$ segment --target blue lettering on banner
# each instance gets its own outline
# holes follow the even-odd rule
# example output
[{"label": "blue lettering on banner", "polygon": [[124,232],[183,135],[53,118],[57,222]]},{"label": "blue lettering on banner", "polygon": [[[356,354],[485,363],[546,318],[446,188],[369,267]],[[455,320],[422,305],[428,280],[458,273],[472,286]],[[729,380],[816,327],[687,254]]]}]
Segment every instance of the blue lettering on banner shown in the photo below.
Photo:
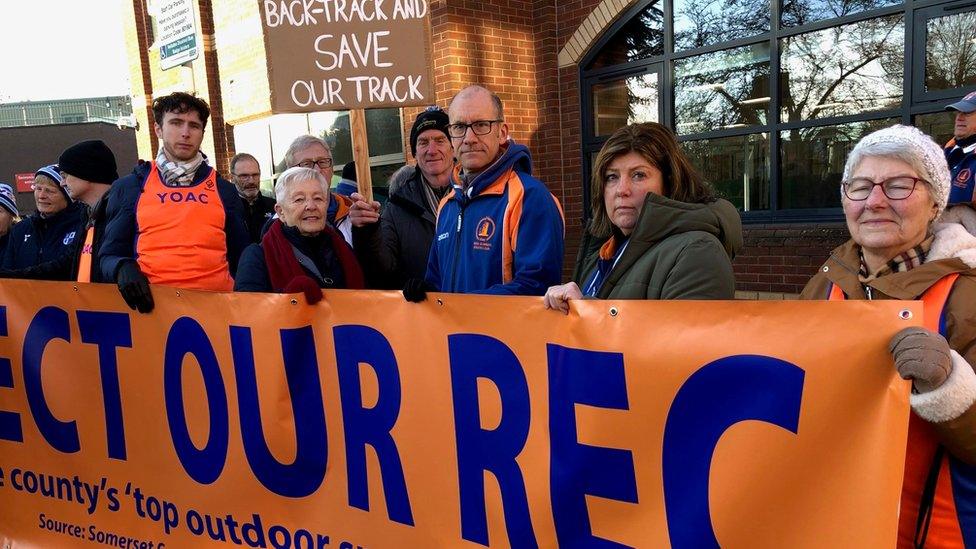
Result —
[{"label": "blue lettering on banner", "polygon": [[68,314],[60,308],[50,306],[40,309],[32,320],[25,335],[22,359],[24,381],[29,407],[39,431],[48,443],[57,450],[66,453],[75,453],[81,449],[76,421],[65,422],[58,419],[53,415],[48,405],[43,391],[41,370],[43,353],[48,343],[53,340],[59,339],[70,343],[70,330]]},{"label": "blue lettering on banner", "polygon": [[754,355],[737,355],[716,360],[704,366],[687,379],[677,393],[668,414],[664,433],[662,465],[666,514],[671,545],[674,549],[719,547],[711,522],[709,506],[709,478],[713,453],[723,433],[739,422],[753,420],[773,424],[793,433],[797,433],[805,374],[799,367],[779,359]]},{"label": "blue lettering on banner", "polygon": [[76,315],[78,320],[81,338],[84,343],[97,345],[107,437],[108,457],[125,461],[127,457],[116,348],[129,348],[133,347],[129,314],[124,313],[77,311]]},{"label": "blue lettering on banner", "polygon": [[[16,442],[23,442],[23,432],[19,414],[15,412],[0,410],[0,440],[4,440]],[[0,357],[0,388],[14,388],[14,385],[11,361],[8,357]],[[0,306],[0,337],[8,337],[6,306]]]},{"label": "blue lettering on banner", "polygon": [[[399,415],[401,400],[401,384],[395,356],[387,339],[375,329],[365,326],[348,325],[335,327],[333,331],[339,379],[346,452],[349,505],[369,511],[368,483],[365,445],[372,446],[378,458],[389,519],[403,524],[414,525],[399,452],[390,433]],[[363,404],[359,364],[367,364],[375,372],[378,388],[378,397],[375,405],[367,409]]]},{"label": "blue lettering on banner", "polygon": [[590,495],[632,503],[638,503],[638,497],[632,451],[579,444],[577,437],[576,404],[619,410],[629,410],[622,354],[575,349],[547,344],[549,371],[549,425],[551,445],[550,477],[551,483],[551,502],[556,533],[560,546],[620,548],[629,546],[593,535],[587,508],[586,496]]},{"label": "blue lettering on banner", "polygon": [[[175,450],[182,466],[190,477],[200,484],[210,484],[219,477],[225,464],[229,439],[229,428],[227,396],[215,353],[207,334],[198,322],[188,317],[181,317],[174,322],[167,337],[164,356],[164,387],[167,418]],[[209,410],[208,442],[202,450],[195,447],[190,437],[185,416],[182,379],[185,354],[194,355],[202,373]]]},{"label": "blue lettering on banner", "polygon": [[[457,452],[462,538],[489,546],[485,500],[484,472],[491,472],[497,480],[501,493],[504,517],[510,544],[515,547],[538,548],[529,512],[523,475],[516,460],[527,440],[531,416],[528,386],[522,367],[512,350],[499,340],[479,334],[455,334],[448,337]],[[479,377],[491,381],[497,388],[501,401],[502,414],[499,425],[493,430],[481,429],[477,382]]]},{"label": "blue lettering on banner", "polygon": [[230,326],[230,337],[238,394],[242,438],[247,460],[257,479],[272,492],[287,497],[303,497],[315,492],[324,480],[328,458],[327,430],[312,326],[280,330],[280,336],[286,380],[291,397],[296,439],[296,457],[292,464],[282,464],[276,459],[268,447],[262,424],[251,331],[247,327]]}]

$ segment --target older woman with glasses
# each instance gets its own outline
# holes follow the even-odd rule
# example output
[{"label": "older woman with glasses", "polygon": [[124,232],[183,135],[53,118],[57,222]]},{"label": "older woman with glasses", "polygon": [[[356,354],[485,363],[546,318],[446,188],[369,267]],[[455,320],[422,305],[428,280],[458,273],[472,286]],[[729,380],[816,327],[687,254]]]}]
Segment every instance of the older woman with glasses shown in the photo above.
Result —
[{"label": "older woman with glasses", "polygon": [[912,382],[911,414],[897,547],[957,547],[970,546],[976,539],[976,519],[971,511],[976,504],[976,413],[976,375],[972,366],[976,361],[976,238],[956,219],[973,215],[969,205],[956,206],[940,221],[950,190],[950,177],[942,150],[932,139],[913,127],[895,126],[869,134],[856,145],[848,157],[841,186],[841,201],[851,239],[834,251],[802,292],[803,299],[921,299],[926,305],[926,328],[908,328],[895,335],[889,346],[899,375]]},{"label": "older woman with glasses", "polygon": [[[327,182],[327,186],[331,187],[334,174],[334,162],[331,149],[323,139],[310,135],[304,135],[298,137],[291,143],[284,156],[284,162],[289,167],[299,167],[317,170]],[[338,231],[349,244],[353,244],[353,218],[349,215],[353,201],[349,197],[330,191],[327,207],[327,219],[329,224]]]},{"label": "older woman with glasses", "polygon": [[235,291],[290,293],[304,292],[309,305],[322,299],[322,288],[339,288],[359,289],[364,288],[363,274],[352,250],[339,233],[329,225],[326,218],[330,192],[328,182],[318,169],[295,167],[287,170],[279,177],[275,187],[277,215],[259,244],[251,244],[242,255],[235,280]]},{"label": "older woman with glasses", "polygon": [[5,270],[25,269],[56,258],[73,250],[75,238],[84,238],[83,231],[82,206],[70,200],[66,190],[62,187],[63,179],[57,165],[49,165],[41,168],[36,172],[33,185],[36,212],[15,225],[10,231],[8,242],[0,267]]}]

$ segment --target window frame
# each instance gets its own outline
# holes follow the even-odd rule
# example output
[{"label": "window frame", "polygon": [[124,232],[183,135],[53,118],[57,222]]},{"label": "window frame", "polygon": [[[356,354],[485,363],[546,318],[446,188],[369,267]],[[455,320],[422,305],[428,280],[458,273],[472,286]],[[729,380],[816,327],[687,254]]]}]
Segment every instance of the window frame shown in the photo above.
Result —
[{"label": "window frame", "polygon": [[976,13],[976,2],[967,0],[942,4],[938,4],[914,10],[912,43],[914,47],[913,55],[918,60],[912,68],[911,79],[913,96],[918,98],[918,102],[931,101],[939,101],[946,102],[957,100],[969,92],[976,91],[976,85],[944,90],[925,91],[925,84],[927,25],[928,20],[938,17],[968,13]]}]

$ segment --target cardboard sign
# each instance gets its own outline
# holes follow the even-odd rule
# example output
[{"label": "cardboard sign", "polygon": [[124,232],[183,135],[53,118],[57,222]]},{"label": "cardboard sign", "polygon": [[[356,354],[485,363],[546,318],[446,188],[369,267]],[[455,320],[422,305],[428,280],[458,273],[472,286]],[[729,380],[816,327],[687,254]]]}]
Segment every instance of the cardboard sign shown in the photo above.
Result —
[{"label": "cardboard sign", "polygon": [[274,113],[307,112],[432,104],[434,100],[429,23],[428,0],[365,0],[301,2],[286,0],[259,0],[266,47],[271,94],[271,108]]},{"label": "cardboard sign", "polygon": [[[398,292],[329,291],[319,304],[309,307],[302,296],[208,293],[153,286],[156,309],[146,316],[126,309],[114,286],[3,280],[0,291],[0,546],[230,547],[373,548],[402,547],[588,547],[611,544],[635,547],[824,547],[894,547],[908,420],[908,383],[898,378],[886,346],[891,334],[922,319],[919,302],[716,302],[578,301],[567,315],[543,309],[542,299],[432,294],[424,304],[406,303]],[[915,321],[901,320],[902,309],[913,309]]]}]

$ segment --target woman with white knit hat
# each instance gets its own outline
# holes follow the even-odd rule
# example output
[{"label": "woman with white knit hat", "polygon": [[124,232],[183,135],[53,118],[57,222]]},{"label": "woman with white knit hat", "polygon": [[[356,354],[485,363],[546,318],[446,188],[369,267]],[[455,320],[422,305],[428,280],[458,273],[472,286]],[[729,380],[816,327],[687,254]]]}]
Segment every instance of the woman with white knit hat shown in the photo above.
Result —
[{"label": "woman with white knit hat", "polygon": [[[848,157],[840,190],[841,200],[851,240],[834,250],[801,294],[801,299],[879,299],[924,300],[926,311],[939,311],[939,315],[925,314],[925,328],[906,328],[893,337],[889,348],[899,375],[912,383],[909,435],[899,518],[898,547],[961,547],[976,544],[976,466],[976,372],[976,314],[976,239],[959,220],[957,210],[943,217],[950,188],[950,175],[941,147],[916,128],[898,125],[875,132],[860,140]],[[871,330],[868,325],[854,329]]]}]

